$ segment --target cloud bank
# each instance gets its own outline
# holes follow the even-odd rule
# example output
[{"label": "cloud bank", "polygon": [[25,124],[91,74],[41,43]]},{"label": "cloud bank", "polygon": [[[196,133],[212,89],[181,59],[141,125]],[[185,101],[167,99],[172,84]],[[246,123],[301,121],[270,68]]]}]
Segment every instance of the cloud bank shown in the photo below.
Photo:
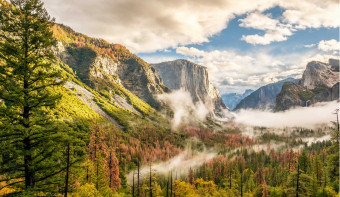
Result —
[{"label": "cloud bank", "polygon": [[267,112],[255,110],[242,110],[236,114],[235,122],[251,126],[266,127],[275,128],[294,127],[298,127],[312,129],[316,128],[321,125],[328,124],[332,121],[336,121],[336,117],[334,113],[336,109],[340,107],[337,101],[322,103],[318,103],[311,107],[301,107],[282,112],[272,113],[274,112]]},{"label": "cloud bank", "polygon": [[330,40],[323,40],[319,42],[318,47],[319,50],[327,52],[330,51],[334,53],[332,54],[335,54],[339,52],[340,48],[340,42],[334,39]]},{"label": "cloud bank", "polygon": [[[299,0],[301,1],[291,0],[280,1],[276,0],[241,0],[237,1],[231,0],[174,0],[170,1],[148,0],[139,1],[137,0],[98,0],[94,1],[88,0],[43,0],[50,14],[57,19],[57,22],[63,23],[72,27],[77,31],[81,32],[93,37],[102,38],[114,43],[119,43],[125,45],[134,52],[153,52],[157,50],[162,50],[170,47],[175,48],[182,45],[203,43],[208,42],[210,37],[219,33],[227,27],[228,22],[236,16],[249,13],[248,17],[258,17],[264,24],[270,28],[264,29],[258,25],[258,21],[251,21],[246,18],[243,22],[244,27],[261,29],[265,31],[265,35],[245,35],[244,40],[252,43],[265,44],[274,41],[281,41],[286,39],[291,33],[290,25],[296,29],[315,28],[325,27],[330,28],[339,27],[340,20],[334,20],[340,17],[339,6],[337,0]],[[280,6],[284,10],[280,20],[273,19],[269,16],[261,13],[276,6]]]},{"label": "cloud bank", "polygon": [[210,78],[215,87],[219,89],[222,94],[232,92],[242,93],[246,89],[256,89],[261,86],[276,82],[289,77],[300,78],[308,62],[315,61],[328,62],[329,58],[334,56],[320,53],[316,48],[304,54],[297,53],[293,54],[279,54],[273,55],[270,50],[265,49],[246,52],[238,52],[231,50],[221,50],[205,51],[192,47],[178,47],[176,52],[187,57],[190,60],[198,64],[206,66],[208,69]]}]

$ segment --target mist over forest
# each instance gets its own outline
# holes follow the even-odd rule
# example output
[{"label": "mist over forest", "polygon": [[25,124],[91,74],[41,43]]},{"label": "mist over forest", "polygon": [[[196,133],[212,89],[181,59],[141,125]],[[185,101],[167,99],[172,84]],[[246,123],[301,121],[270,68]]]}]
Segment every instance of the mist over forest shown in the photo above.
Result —
[{"label": "mist over forest", "polygon": [[52,0],[0,0],[0,196],[77,197],[236,197],[339,197],[339,35],[340,15],[338,2],[332,1],[223,0],[197,1],[115,0],[82,1]]}]

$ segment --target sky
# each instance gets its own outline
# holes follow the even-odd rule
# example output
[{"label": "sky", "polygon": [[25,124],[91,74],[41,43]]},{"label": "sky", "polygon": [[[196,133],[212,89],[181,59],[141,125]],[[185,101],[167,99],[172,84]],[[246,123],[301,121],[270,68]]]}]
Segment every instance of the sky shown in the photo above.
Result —
[{"label": "sky", "polygon": [[124,44],[128,49],[149,63],[156,63],[178,59],[186,59],[208,68],[210,81],[217,87],[221,94],[234,92],[241,93],[248,89],[256,89],[264,85],[290,77],[300,78],[309,61],[327,61],[330,57],[339,58],[340,43],[339,39],[340,9],[338,0],[237,0],[96,0],[42,0],[51,16],[56,18],[56,22],[65,24],[77,31],[92,37],[102,38],[112,43]]}]

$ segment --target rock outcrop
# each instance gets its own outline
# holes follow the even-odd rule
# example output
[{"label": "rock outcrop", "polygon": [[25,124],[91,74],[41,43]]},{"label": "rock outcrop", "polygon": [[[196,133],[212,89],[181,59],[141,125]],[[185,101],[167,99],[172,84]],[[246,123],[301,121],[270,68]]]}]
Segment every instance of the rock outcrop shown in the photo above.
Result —
[{"label": "rock outcrop", "polygon": [[313,92],[302,86],[298,84],[290,82],[285,82],[280,93],[277,95],[276,102],[275,111],[283,111],[288,109],[292,107],[293,106],[301,106],[308,105],[310,101],[309,100],[311,96],[309,95],[313,95]]},{"label": "rock outcrop", "polygon": [[276,97],[281,90],[284,83],[288,81],[293,82],[298,82],[298,79],[288,78],[286,79],[275,83],[269,84],[260,88],[245,98],[236,106],[235,110],[246,109],[251,109],[270,110],[274,110],[275,107]]},{"label": "rock outcrop", "polygon": [[[308,63],[306,69],[303,74],[301,82],[302,83],[300,84],[308,89],[314,89],[319,86],[322,86],[330,88],[338,81],[339,81],[339,75],[338,71],[334,71],[336,70],[336,61],[334,60],[329,61],[333,64],[333,67],[329,64],[315,61]],[[338,62],[337,66],[338,64],[339,66],[339,60]]]},{"label": "rock outcrop", "polygon": [[222,97],[223,101],[230,110],[234,110],[235,108],[241,101],[252,93],[254,92],[254,90],[248,89],[242,94],[233,93],[223,94]]},{"label": "rock outcrop", "polygon": [[186,60],[176,60],[174,61],[165,62],[157,64],[150,65],[155,69],[162,79],[163,83],[172,90],[178,90],[182,89],[189,92],[194,102],[202,101],[205,105],[209,107],[217,113],[222,110],[227,108],[223,102],[218,90],[210,83],[207,69],[203,66],[198,65]]},{"label": "rock outcrop", "polygon": [[328,64],[320,62],[315,62],[315,61],[308,63],[307,67],[299,84],[285,83],[282,88],[282,91],[278,95],[276,99],[276,104],[275,111],[282,111],[287,110],[293,107],[300,106],[309,106],[315,103],[320,102],[324,102],[331,101],[339,99],[339,60],[330,60]]}]

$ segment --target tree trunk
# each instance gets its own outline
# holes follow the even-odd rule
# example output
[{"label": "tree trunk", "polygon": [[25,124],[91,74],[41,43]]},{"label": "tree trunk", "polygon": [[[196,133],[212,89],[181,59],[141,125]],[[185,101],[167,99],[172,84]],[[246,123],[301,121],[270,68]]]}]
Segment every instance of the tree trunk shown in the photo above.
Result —
[{"label": "tree trunk", "polygon": [[169,176],[167,179],[166,192],[166,197],[169,197],[169,191],[168,193],[169,189]]},{"label": "tree trunk", "polygon": [[[33,187],[34,185],[34,172],[31,165],[32,159],[31,148],[30,133],[27,133],[30,127],[29,121],[30,119],[30,112],[29,103],[25,102],[23,108],[23,113],[22,115],[23,119],[23,123],[22,123],[26,130],[25,131],[25,136],[23,140],[24,146],[24,157],[25,179],[25,186],[26,188]],[[28,70],[28,52],[29,48],[28,43],[28,36],[29,28],[27,24],[25,24],[24,38],[23,42],[24,48],[24,65],[23,65],[26,70]],[[28,77],[27,73],[24,73],[23,78],[23,82],[24,82],[23,86],[24,96],[25,101],[29,100],[28,99],[29,95],[28,90],[29,86],[28,81]],[[27,22],[28,18],[27,14],[25,14],[25,22]]]},{"label": "tree trunk", "polygon": [[135,188],[134,183],[134,175],[135,175],[133,171],[133,179],[132,192],[132,197],[134,197],[134,192]]},{"label": "tree trunk", "polygon": [[138,169],[137,178],[137,196],[140,197],[140,186],[139,188],[140,182],[140,167],[139,160],[137,164]]},{"label": "tree trunk", "polygon": [[150,166],[150,197],[152,197],[152,172],[151,163]]},{"label": "tree trunk", "polygon": [[232,182],[231,184],[232,180],[231,173],[231,169],[230,167],[229,174],[229,189],[231,189],[231,186]]},{"label": "tree trunk", "polygon": [[172,197],[173,191],[173,185],[172,181],[173,181],[172,175],[172,171],[171,170],[170,183],[170,196]]},{"label": "tree trunk", "polygon": [[31,152],[31,145],[29,137],[25,137],[24,140],[24,148],[25,152],[24,159],[25,177],[25,187],[28,188],[33,187],[34,185],[34,173],[31,168],[31,163],[32,159]]},{"label": "tree trunk", "polygon": [[241,191],[241,197],[243,197],[243,181],[242,180],[243,176],[242,178],[243,173],[241,169],[241,184],[240,185],[241,189],[240,187]]},{"label": "tree trunk", "polygon": [[112,178],[113,174],[112,173],[112,153],[110,150],[109,164],[109,174],[110,184],[109,182],[111,188],[112,185]]},{"label": "tree trunk", "polygon": [[297,182],[296,193],[296,197],[299,197],[299,174],[300,176],[299,167],[299,161],[298,163],[297,176]]},{"label": "tree trunk", "polygon": [[97,157],[96,166],[96,188],[98,191],[99,187],[99,162]]},{"label": "tree trunk", "polygon": [[67,153],[66,168],[65,184],[65,190],[64,197],[67,197],[68,193],[69,176],[70,158],[70,146],[68,142],[67,147],[67,151],[66,155]]},{"label": "tree trunk", "polygon": [[87,165],[87,167],[86,178],[88,184],[89,180],[89,170]]}]

